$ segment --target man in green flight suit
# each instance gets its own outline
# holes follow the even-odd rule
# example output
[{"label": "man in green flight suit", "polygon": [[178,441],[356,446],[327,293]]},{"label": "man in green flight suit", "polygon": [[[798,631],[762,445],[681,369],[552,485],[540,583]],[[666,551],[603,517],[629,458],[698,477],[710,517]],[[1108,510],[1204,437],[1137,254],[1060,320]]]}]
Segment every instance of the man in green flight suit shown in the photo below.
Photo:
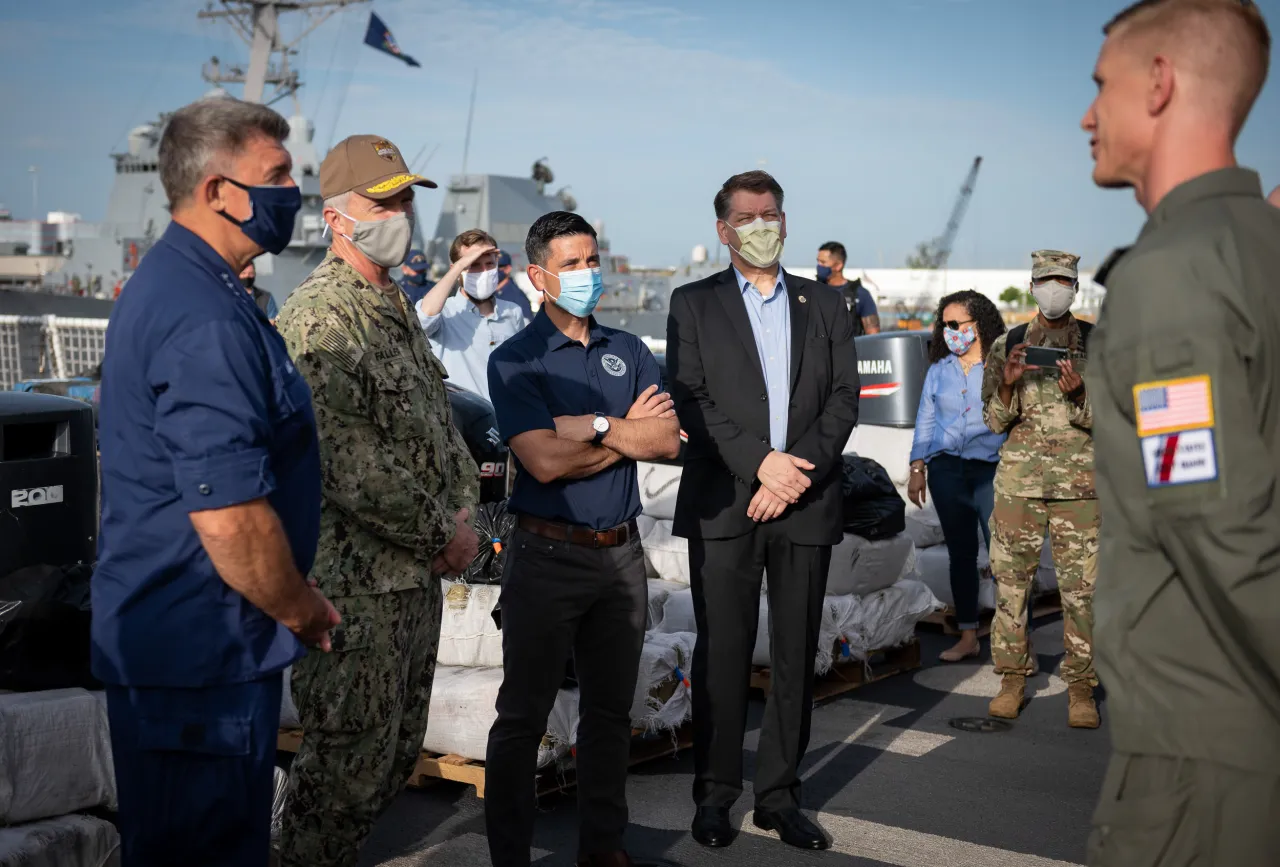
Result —
[{"label": "man in green flight suit", "polygon": [[[1094,729],[1100,724],[1092,691],[1097,682],[1092,659],[1092,601],[1099,518],[1095,492],[1091,405],[1081,377],[1085,364],[1085,344],[1090,324],[1076,319],[1069,311],[1078,291],[1078,256],[1053,249],[1034,252],[1031,290],[1040,311],[1030,323],[1020,325],[993,341],[986,364],[982,388],[984,422],[996,433],[1007,433],[995,479],[995,499],[991,522],[991,567],[996,586],[996,611],[991,628],[991,648],[995,672],[1002,675],[1001,691],[988,707],[991,717],[1017,718],[1025,699],[1025,679],[1038,670],[1028,646],[1028,605],[1047,530],[1064,613],[1064,657],[1060,674],[1068,686],[1068,725]],[[1049,367],[1028,364],[1027,347],[1050,347],[1063,355]]]},{"label": "man in green flight suit", "polygon": [[1146,0],[1109,23],[1094,75],[1100,89],[1082,124],[1091,135],[1096,185],[1132,189],[1149,217],[1134,246],[1112,256],[1097,277],[1108,288],[1100,323],[1093,335],[1087,385],[1093,403],[1099,497],[1104,512],[1095,607],[1098,668],[1109,699],[1113,753],[1093,821],[1087,856],[1091,867],[1202,865],[1206,867],[1274,867],[1280,860],[1280,455],[1280,212],[1265,202],[1258,174],[1237,166],[1233,147],[1268,74],[1271,37],[1256,5],[1238,0]]},{"label": "man in green flight suit", "polygon": [[467,520],[478,501],[478,468],[453,423],[441,364],[434,357],[408,300],[389,272],[407,258],[412,238],[412,188],[436,184],[409,172],[398,149],[385,139],[368,135],[347,137],[329,152],[319,170],[324,219],[334,238],[328,255],[286,301],[278,325],[297,368],[311,388],[319,436],[322,486],[320,538],[312,576],[343,618],[328,654],[308,654],[293,667],[291,687],[304,735],[292,765],[281,838],[281,863],[287,867],[352,867],[375,820],[405,785],[418,759],[425,733],[441,620],[441,575],[458,575],[477,553],[477,539]]}]

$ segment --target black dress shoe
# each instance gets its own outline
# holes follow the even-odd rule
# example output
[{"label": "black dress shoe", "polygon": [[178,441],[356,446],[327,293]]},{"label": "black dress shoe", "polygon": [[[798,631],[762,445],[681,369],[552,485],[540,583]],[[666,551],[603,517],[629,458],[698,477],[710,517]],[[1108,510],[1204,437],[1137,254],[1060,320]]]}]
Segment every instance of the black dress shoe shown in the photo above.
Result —
[{"label": "black dress shoe", "polygon": [[729,807],[698,807],[695,816],[692,826],[692,835],[695,841],[704,846],[716,848],[728,846],[732,842],[733,830],[729,821]]},{"label": "black dress shoe", "polygon": [[798,848],[814,850],[825,850],[830,848],[831,842],[823,830],[796,808],[791,808],[780,811],[768,811],[756,809],[753,815],[753,823],[760,829],[777,832],[784,843]]}]

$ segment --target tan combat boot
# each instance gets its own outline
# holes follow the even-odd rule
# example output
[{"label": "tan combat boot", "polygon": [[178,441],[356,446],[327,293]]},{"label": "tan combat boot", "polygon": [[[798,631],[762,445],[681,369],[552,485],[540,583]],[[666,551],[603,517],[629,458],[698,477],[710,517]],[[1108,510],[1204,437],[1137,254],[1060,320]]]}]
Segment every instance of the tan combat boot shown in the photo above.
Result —
[{"label": "tan combat boot", "polygon": [[1068,714],[1069,726],[1077,728],[1097,728],[1100,724],[1100,720],[1093,695],[1093,688],[1089,683],[1070,683],[1068,690],[1069,709]]},{"label": "tan combat boot", "polygon": [[1003,675],[1000,693],[992,700],[989,706],[989,716],[1007,719],[1017,719],[1024,700],[1026,679],[1025,675],[1008,673]]}]

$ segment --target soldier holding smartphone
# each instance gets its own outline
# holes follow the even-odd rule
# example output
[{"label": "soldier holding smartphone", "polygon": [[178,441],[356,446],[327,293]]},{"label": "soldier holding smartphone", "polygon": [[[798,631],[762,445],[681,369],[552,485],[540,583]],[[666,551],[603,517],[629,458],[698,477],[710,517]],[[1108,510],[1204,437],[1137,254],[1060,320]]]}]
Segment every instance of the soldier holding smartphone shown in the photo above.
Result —
[{"label": "soldier holding smartphone", "polygon": [[1064,615],[1065,654],[1060,673],[1068,685],[1068,722],[1071,727],[1095,728],[1100,724],[1092,690],[1097,684],[1092,655],[1092,603],[1099,522],[1095,489],[1091,407],[1082,379],[1086,343],[1091,325],[1072,316],[1070,309],[1078,291],[1077,255],[1052,250],[1034,252],[1031,289],[1039,309],[1036,318],[996,338],[986,361],[982,395],[984,421],[995,433],[1007,433],[995,479],[995,501],[992,515],[990,560],[997,591],[997,608],[991,630],[991,651],[996,673],[1003,676],[1001,690],[988,709],[992,717],[1017,718],[1025,699],[1025,679],[1039,670],[1027,646],[1028,605],[1046,530],[1049,534]]}]

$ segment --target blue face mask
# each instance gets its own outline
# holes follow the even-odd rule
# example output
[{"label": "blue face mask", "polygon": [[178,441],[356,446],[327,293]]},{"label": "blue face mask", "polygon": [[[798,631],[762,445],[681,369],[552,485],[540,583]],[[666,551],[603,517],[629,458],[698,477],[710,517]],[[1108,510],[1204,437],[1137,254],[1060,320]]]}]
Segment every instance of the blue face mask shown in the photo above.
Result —
[{"label": "blue face mask", "polygon": [[[560,284],[560,295],[552,301],[571,315],[584,319],[591,314],[603,293],[603,280],[601,268],[597,267],[566,272],[556,275]],[[546,274],[552,273],[538,266]]]},{"label": "blue face mask", "polygon": [[816,270],[817,274],[816,274],[818,282],[826,283],[829,279],[833,272],[831,268],[823,265],[817,265]]},{"label": "blue face mask", "polygon": [[295,186],[276,186],[272,185],[248,186],[227,177],[223,178],[248,193],[251,206],[251,215],[247,220],[239,221],[224,212],[219,212],[225,218],[238,226],[243,233],[269,253],[278,254],[286,248],[292,237],[296,216],[302,205],[301,191]]},{"label": "blue face mask", "polygon": [[427,272],[412,272],[404,276],[404,282],[417,286],[424,286],[427,281]]}]

